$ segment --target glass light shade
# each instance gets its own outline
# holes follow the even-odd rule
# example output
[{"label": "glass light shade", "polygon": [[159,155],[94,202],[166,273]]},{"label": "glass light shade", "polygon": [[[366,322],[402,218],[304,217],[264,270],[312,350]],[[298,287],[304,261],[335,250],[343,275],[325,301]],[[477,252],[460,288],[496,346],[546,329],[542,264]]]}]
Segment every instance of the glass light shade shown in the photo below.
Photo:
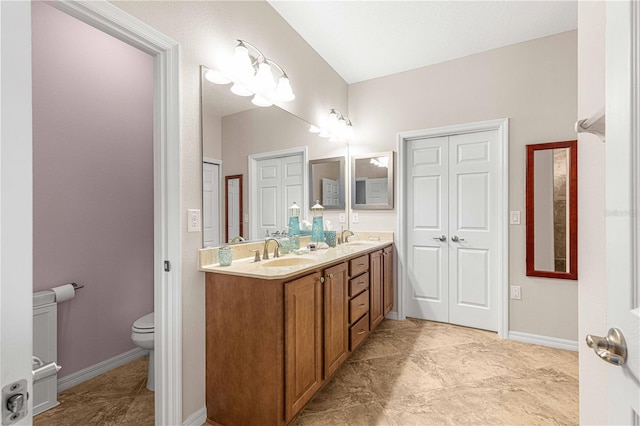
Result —
[{"label": "glass light shade", "polygon": [[284,102],[288,102],[294,100],[295,96],[292,90],[289,79],[287,77],[281,76],[278,81],[276,89],[276,96],[278,100]]},{"label": "glass light shade", "polygon": [[354,135],[353,125],[347,125],[346,129],[345,130],[345,139],[349,140],[353,139]]},{"label": "glass light shade", "polygon": [[271,67],[268,63],[264,62],[259,64],[258,70],[255,76],[254,82],[256,86],[256,90],[260,92],[266,92],[271,90],[275,87],[275,83],[272,75]]},{"label": "glass light shade", "polygon": [[233,67],[234,71],[240,79],[245,79],[253,76],[255,71],[252,65],[252,62],[247,49],[242,43],[235,47],[235,52],[233,58]]},{"label": "glass light shade", "polygon": [[249,96],[253,95],[253,92],[252,92],[244,86],[238,83],[235,83],[231,88],[231,92],[239,96]]},{"label": "glass light shade", "polygon": [[227,84],[231,82],[231,81],[226,75],[226,74],[221,71],[213,69],[209,69],[205,74],[205,78],[209,81],[216,84]]},{"label": "glass light shade", "polygon": [[266,98],[258,94],[257,94],[252,98],[252,103],[257,106],[264,107],[268,107],[273,105],[273,102],[272,102]]},{"label": "glass light shade", "polygon": [[321,131],[321,129],[314,125],[311,125],[309,129],[309,132],[312,133],[320,133]]},{"label": "glass light shade", "polygon": [[332,109],[329,114],[328,119],[328,125],[335,125],[338,120],[338,115],[336,111]]}]

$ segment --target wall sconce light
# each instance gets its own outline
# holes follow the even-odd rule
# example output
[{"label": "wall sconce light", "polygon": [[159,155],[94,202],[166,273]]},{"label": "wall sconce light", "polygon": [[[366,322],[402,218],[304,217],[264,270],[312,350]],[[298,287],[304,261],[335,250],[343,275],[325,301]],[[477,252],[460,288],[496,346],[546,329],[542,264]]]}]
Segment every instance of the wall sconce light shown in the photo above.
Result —
[{"label": "wall sconce light", "polygon": [[[222,70],[209,69],[204,76],[209,81],[216,84],[226,84],[233,83],[230,91],[239,96],[253,96],[252,103],[258,106],[267,107],[277,102],[288,102],[295,99],[287,74],[276,62],[266,57],[253,45],[243,40],[237,39],[238,43],[235,48],[235,52],[229,63],[224,65]],[[276,83],[272,70],[273,66],[280,74]],[[249,48],[254,51],[255,55],[249,54]]]},{"label": "wall sconce light", "polygon": [[332,142],[345,142],[353,138],[354,134],[352,123],[348,117],[336,109],[331,109],[324,126],[319,127],[311,124],[309,131],[312,133],[316,133],[323,138],[328,138]]}]

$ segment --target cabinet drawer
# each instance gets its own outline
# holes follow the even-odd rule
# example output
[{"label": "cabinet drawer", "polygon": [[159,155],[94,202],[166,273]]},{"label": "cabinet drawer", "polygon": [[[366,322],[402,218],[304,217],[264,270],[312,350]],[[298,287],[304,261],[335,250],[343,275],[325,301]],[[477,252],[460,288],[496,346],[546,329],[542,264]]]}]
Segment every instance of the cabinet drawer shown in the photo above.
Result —
[{"label": "cabinet drawer", "polygon": [[350,350],[352,351],[356,349],[369,334],[369,315],[367,314],[355,324],[350,328]]},{"label": "cabinet drawer", "polygon": [[369,293],[370,292],[366,291],[358,296],[350,300],[349,323],[352,324],[357,320],[363,315],[367,313],[369,309]]},{"label": "cabinet drawer", "polygon": [[355,278],[352,278],[349,282],[349,297],[353,297],[365,290],[369,287],[369,273],[367,272],[360,275]]},{"label": "cabinet drawer", "polygon": [[364,255],[350,260],[349,265],[350,277],[354,277],[361,274],[369,269],[369,260],[368,255]]}]

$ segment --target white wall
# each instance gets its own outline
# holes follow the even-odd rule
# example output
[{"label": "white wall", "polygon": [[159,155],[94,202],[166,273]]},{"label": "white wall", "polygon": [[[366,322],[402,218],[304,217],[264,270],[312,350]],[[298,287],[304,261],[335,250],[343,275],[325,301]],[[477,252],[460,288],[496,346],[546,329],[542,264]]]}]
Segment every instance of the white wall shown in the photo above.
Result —
[{"label": "white wall", "polygon": [[[608,364],[604,363],[582,342],[586,334],[604,335],[607,331],[601,328],[606,322],[606,298],[605,207],[605,145],[594,135],[583,133],[578,136],[578,166],[579,235],[578,244],[579,262],[578,271],[580,279],[579,292],[579,313],[580,419],[580,424],[608,424],[608,417]],[[578,118],[587,118],[605,105],[605,1],[578,2]]]},{"label": "white wall", "polygon": [[[114,1],[115,5],[180,43],[181,153],[181,209],[184,213],[182,230],[183,344],[183,418],[187,418],[205,405],[205,337],[204,274],[197,271],[197,251],[202,245],[202,233],[186,233],[186,209],[202,207],[202,159],[200,115],[200,65],[214,66],[216,52],[233,50],[236,38],[244,39],[256,45],[282,66],[287,72],[296,95],[296,100],[286,105],[287,110],[311,122],[316,122],[332,108],[347,108],[347,85],[269,5],[265,1],[246,2],[224,1],[147,2],[143,1]],[[221,146],[208,150],[208,156],[221,158]]]},{"label": "white wall", "polygon": [[[509,175],[509,210],[525,211],[525,172],[527,144],[572,140],[577,137],[572,127],[576,119],[577,79],[577,31],[571,31],[510,46],[431,66],[355,84],[349,86],[349,115],[356,126],[357,138],[351,145],[351,154],[390,150],[396,150],[396,135],[401,132],[500,118],[510,118]],[[525,223],[510,226],[509,249],[509,284],[522,286],[522,300],[510,301],[510,330],[570,340],[577,340],[577,309],[578,285],[576,281],[529,277],[525,276]],[[353,230],[375,229],[395,232],[396,209],[388,212],[359,211],[359,224],[350,224]]]}]

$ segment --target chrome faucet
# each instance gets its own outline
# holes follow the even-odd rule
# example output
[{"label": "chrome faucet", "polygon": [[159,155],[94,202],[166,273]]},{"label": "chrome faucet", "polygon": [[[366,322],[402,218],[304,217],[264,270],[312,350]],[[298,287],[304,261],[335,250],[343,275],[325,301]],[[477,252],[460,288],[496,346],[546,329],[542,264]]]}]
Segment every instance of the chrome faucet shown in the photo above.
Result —
[{"label": "chrome faucet", "polygon": [[[345,230],[343,230],[341,234],[341,239],[342,243],[347,243],[348,241],[349,236],[354,236],[355,234],[351,231],[347,229]],[[348,234],[345,238],[345,233],[348,233],[349,235]]]},{"label": "chrome faucet", "polygon": [[265,260],[269,259],[268,249],[269,243],[270,241],[274,241],[277,244],[274,250],[273,257],[278,259],[279,255],[279,248],[283,246],[281,244],[277,239],[273,238],[268,238],[265,242],[263,253],[263,260]]},{"label": "chrome faucet", "polygon": [[230,242],[230,244],[234,244],[236,243],[245,241],[245,239],[241,236],[235,236]]}]

